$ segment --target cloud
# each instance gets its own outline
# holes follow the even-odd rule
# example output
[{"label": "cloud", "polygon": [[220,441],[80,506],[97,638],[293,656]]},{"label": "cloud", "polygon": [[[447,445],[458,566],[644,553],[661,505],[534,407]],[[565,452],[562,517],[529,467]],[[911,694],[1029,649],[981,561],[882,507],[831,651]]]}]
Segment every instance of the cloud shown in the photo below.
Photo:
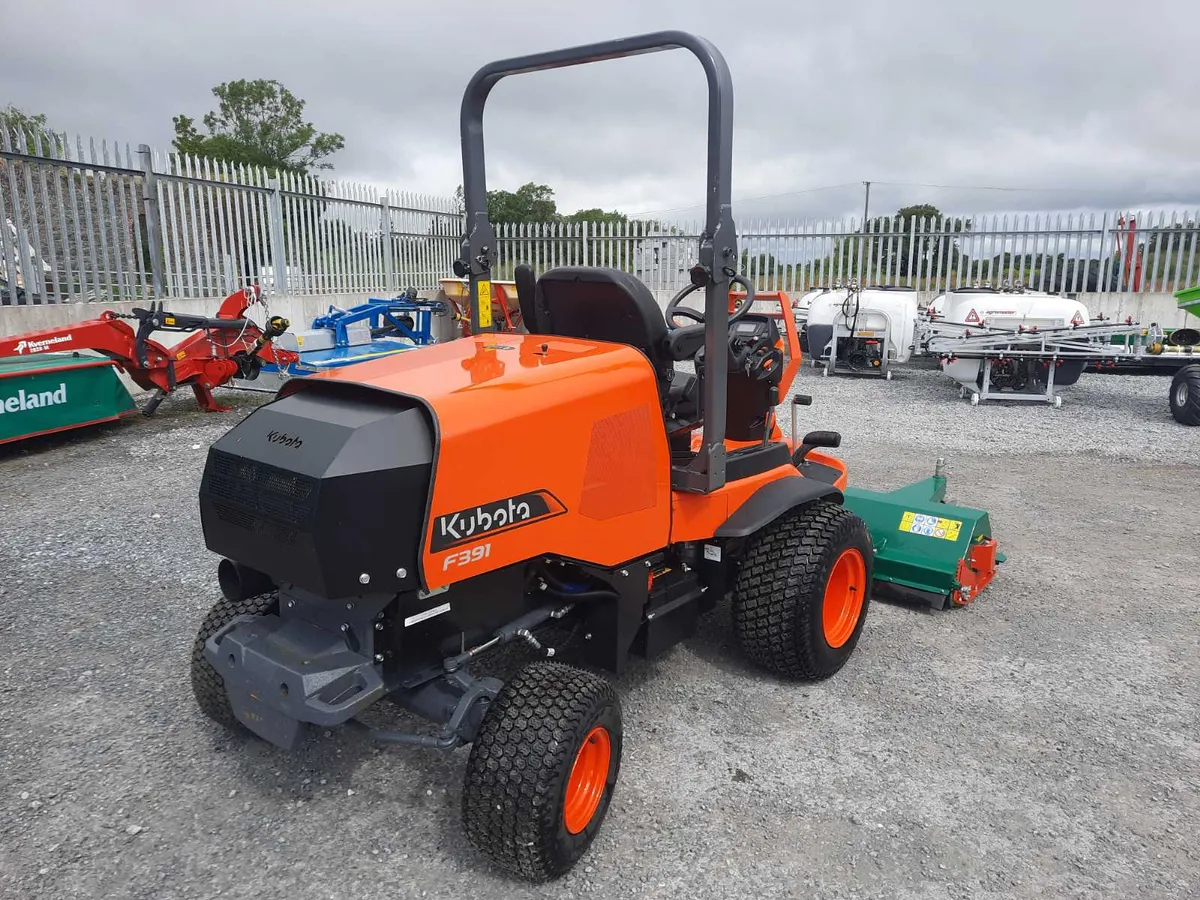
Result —
[{"label": "cloud", "polygon": [[[1200,83],[1190,43],[1200,24],[1200,6],[1185,0],[1127,5],[1106,0],[969,4],[917,0],[844,4],[617,0],[591,6],[534,0],[514,0],[499,7],[475,2],[300,4],[275,0],[165,4],[158,0],[45,0],[6,8],[7,50],[0,58],[1,101],[48,114],[57,128],[132,143],[169,144],[173,114],[200,116],[212,106],[211,86],[237,77],[276,77],[308,102],[307,114],[320,129],[344,133],[347,148],[334,159],[337,177],[434,194],[450,194],[461,179],[458,134],[460,92],[476,67],[497,58],[664,28],[691,30],[710,38],[725,53],[736,81],[734,199],[770,196],[734,207],[740,215],[816,217],[860,215],[863,180],[873,180],[872,209],[882,211],[926,199],[953,210],[1104,209],[1136,204],[1200,206],[1200,119],[1192,114]],[[703,200],[705,89],[699,66],[686,53],[675,52],[505,80],[493,92],[486,119],[490,187],[513,188],[530,179],[554,186],[562,209],[594,207],[698,213]],[[975,190],[964,186],[1038,190]]]}]

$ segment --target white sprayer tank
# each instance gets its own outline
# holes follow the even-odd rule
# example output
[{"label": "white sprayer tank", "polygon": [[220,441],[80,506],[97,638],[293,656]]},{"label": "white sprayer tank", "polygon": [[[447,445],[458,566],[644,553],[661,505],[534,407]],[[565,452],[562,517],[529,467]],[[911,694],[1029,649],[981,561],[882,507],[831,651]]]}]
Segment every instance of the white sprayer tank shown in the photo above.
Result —
[{"label": "white sprayer tank", "polygon": [[1000,291],[985,289],[964,289],[938,295],[929,306],[929,315],[947,322],[1015,330],[1021,325],[1026,329],[1036,327],[1040,329],[1088,325],[1090,320],[1087,308],[1079,301],[1038,291]]},{"label": "white sprayer tank", "polygon": [[869,339],[887,337],[889,362],[906,363],[911,356],[918,313],[917,293],[911,289],[889,288],[867,288],[857,292],[841,288],[826,291],[813,298],[809,307],[806,327],[810,354],[813,360],[828,356],[828,345],[832,339],[835,322],[840,337],[848,337],[852,327],[855,337]]},{"label": "white sprayer tank", "polygon": [[792,302],[792,308],[794,317],[797,324],[803,324],[807,319],[812,304],[815,299],[831,289],[826,288],[818,288],[808,290],[797,299]]}]

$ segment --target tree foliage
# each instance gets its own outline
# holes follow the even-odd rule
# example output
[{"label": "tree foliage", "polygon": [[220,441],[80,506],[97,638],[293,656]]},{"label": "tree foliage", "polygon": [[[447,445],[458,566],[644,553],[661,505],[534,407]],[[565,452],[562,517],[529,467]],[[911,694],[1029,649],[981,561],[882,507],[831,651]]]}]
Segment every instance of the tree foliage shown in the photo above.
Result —
[{"label": "tree foliage", "polygon": [[212,88],[218,103],[217,109],[205,114],[202,121],[207,133],[200,131],[192,118],[181,114],[173,118],[175,132],[174,145],[178,152],[214,158],[233,164],[253,165],[305,174],[312,170],[333,168],[327,158],[344,147],[344,138],[341,134],[318,132],[314,125],[304,119],[305,102],[294,95],[278,81],[261,79],[247,80],[242,79],[224,83]]},{"label": "tree foliage", "polygon": [[956,240],[943,238],[942,234],[959,234],[970,230],[970,221],[960,218],[947,218],[935,205],[919,204],[902,208],[896,212],[888,224],[882,219],[874,219],[867,230],[872,233],[868,238],[872,272],[878,264],[885,271],[908,277],[910,262],[915,274],[935,271],[947,261],[942,258],[947,255],[952,266],[957,263],[960,253]]},{"label": "tree foliage", "polygon": [[[630,220],[627,215],[616,210],[608,211],[598,208],[583,209],[566,215],[558,211],[553,189],[547,185],[528,182],[515,191],[499,190],[487,191],[488,217],[493,224],[598,223],[622,225]],[[465,207],[462,185],[456,189],[455,197],[460,207]]]},{"label": "tree foliage", "polygon": [[495,223],[532,222],[550,222],[559,218],[553,190],[548,186],[531,182],[520,187],[514,192],[495,190],[488,192],[488,218]]},{"label": "tree foliage", "polygon": [[29,114],[11,104],[0,110],[0,128],[14,136],[23,135],[26,146],[23,151],[33,155],[39,153],[39,144],[41,152],[45,153],[57,148],[61,150],[61,139],[50,129],[46,114]]}]

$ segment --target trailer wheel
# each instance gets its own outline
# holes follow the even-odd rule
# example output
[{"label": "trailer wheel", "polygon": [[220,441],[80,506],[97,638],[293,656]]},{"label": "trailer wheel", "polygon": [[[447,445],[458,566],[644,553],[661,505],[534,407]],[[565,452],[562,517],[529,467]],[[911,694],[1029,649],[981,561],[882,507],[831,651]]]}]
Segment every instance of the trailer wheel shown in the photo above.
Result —
[{"label": "trailer wheel", "polygon": [[621,703],[613,687],[601,677],[561,663],[535,662],[525,667],[503,687],[486,712],[468,759],[462,797],[462,819],[467,838],[476,848],[506,869],[537,883],[562,876],[584,855],[603,822],[619,771],[622,745]]},{"label": "trailer wheel", "polygon": [[846,508],[827,502],[819,502],[776,520],[756,535],[741,565],[735,586],[733,605],[734,628],[744,652],[754,662],[784,677],[824,680],[843,667],[858,642],[869,606],[874,552],[865,522]]},{"label": "trailer wheel", "polygon": [[1178,370],[1173,377],[1170,392],[1170,410],[1175,420],[1181,424],[1189,426],[1200,426],[1200,365],[1188,365]]},{"label": "trailer wheel", "polygon": [[207,717],[228,728],[235,729],[242,726],[229,704],[223,680],[203,656],[205,641],[238,615],[264,615],[276,611],[279,593],[273,591],[234,602],[223,597],[213,606],[201,625],[193,645],[191,659],[191,679],[194,696],[200,709]]}]

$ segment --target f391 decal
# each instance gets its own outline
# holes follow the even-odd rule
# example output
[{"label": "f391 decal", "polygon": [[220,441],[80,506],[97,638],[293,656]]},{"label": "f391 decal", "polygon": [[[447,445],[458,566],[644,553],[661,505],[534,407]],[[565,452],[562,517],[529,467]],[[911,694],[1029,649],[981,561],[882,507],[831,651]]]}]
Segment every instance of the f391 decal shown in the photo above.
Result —
[{"label": "f391 decal", "polygon": [[435,517],[430,538],[430,551],[436,553],[475,540],[560,515],[567,510],[549,491],[537,490]]}]

